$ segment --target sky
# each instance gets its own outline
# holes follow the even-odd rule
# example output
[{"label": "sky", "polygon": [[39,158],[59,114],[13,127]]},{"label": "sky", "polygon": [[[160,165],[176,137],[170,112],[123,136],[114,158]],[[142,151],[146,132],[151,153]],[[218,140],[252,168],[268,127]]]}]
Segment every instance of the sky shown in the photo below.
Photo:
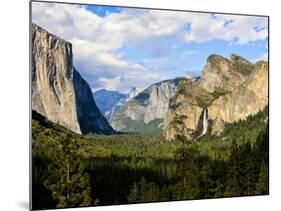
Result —
[{"label": "sky", "polygon": [[50,32],[72,43],[73,49],[73,61],[76,68],[89,84],[93,92],[100,89],[107,89],[127,93],[133,87],[145,88],[152,84],[162,80],[191,75],[199,77],[210,54],[218,54],[228,58],[233,53],[241,56],[254,63],[259,60],[267,60],[268,54],[268,17],[232,15],[209,13],[203,13],[127,8],[91,5],[81,5],[39,2],[32,2],[32,22],[44,28]]}]

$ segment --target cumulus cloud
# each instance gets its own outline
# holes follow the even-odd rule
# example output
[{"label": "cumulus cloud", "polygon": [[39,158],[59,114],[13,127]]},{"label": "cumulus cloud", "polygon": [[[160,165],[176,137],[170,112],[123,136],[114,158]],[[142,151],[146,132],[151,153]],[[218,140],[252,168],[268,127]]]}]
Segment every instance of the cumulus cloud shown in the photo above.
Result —
[{"label": "cumulus cloud", "polygon": [[[106,89],[111,90],[117,90],[124,93],[128,93],[129,89],[127,88],[135,87],[144,88],[148,88],[146,87],[152,83],[147,83],[147,81],[151,81],[156,82],[162,80],[164,80],[164,78],[160,77],[156,74],[151,73],[147,72],[148,73],[144,74],[141,72],[135,72],[132,74],[126,74],[121,76],[111,77],[100,77],[92,83],[92,91],[95,91],[100,89],[100,87],[106,87]],[[126,84],[126,86],[123,85]]]},{"label": "cumulus cloud", "polygon": [[[267,38],[267,18],[243,16],[221,15],[215,15],[203,13],[193,13],[155,10],[123,9],[118,13],[107,13],[103,18],[90,11],[84,6],[79,5],[32,2],[32,21],[53,33],[69,41],[73,44],[74,57],[74,64],[90,84],[93,89],[106,88],[113,90],[117,90],[128,91],[131,86],[139,86],[143,87],[163,79],[163,76],[155,71],[154,65],[143,62],[134,62],[126,59],[127,55],[121,48],[139,48],[147,50],[149,56],[155,57],[155,62],[164,61],[168,56],[172,49],[179,45],[177,42],[188,42],[201,43],[213,40],[225,40],[237,44],[243,44]],[[196,53],[191,51],[185,54]]]},{"label": "cumulus cloud", "polygon": [[247,44],[247,43],[265,39],[268,35],[268,25],[267,18],[263,17],[246,16],[224,15],[190,14],[190,19],[191,23],[190,28],[185,34],[185,41],[189,42],[193,42],[200,43],[212,40],[223,40],[232,42],[234,44]]},{"label": "cumulus cloud", "polygon": [[113,53],[102,49],[102,45],[88,41],[75,39],[70,41],[72,42],[74,51],[75,52],[74,59],[74,63],[82,69],[85,76],[91,78],[90,83],[93,89],[105,88],[111,90],[118,90],[122,92],[128,92],[132,86],[140,87],[145,88],[151,84],[163,79],[160,75],[153,73],[153,69],[149,68],[149,66],[144,64],[130,62],[122,59],[124,55],[122,53]]}]

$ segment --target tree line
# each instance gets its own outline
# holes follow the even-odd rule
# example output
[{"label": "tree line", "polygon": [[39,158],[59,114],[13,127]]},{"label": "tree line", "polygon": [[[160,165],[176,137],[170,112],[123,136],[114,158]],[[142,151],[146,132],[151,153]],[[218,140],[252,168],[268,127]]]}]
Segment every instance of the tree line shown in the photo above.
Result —
[{"label": "tree line", "polygon": [[[259,114],[245,121],[226,126],[229,131],[227,140],[218,140],[222,143],[215,143],[228,148],[213,148],[212,136],[195,143],[185,138],[179,131],[174,142],[168,142],[159,136],[131,135],[124,135],[116,137],[104,136],[80,136],[45,120],[33,119],[32,164],[32,179],[33,209],[104,205],[176,200],[255,195],[268,194],[269,190],[268,180],[269,176],[268,121],[261,121],[266,115]],[[223,150],[227,151],[224,156],[214,157],[212,150]],[[236,130],[242,123],[244,128]],[[204,147],[209,147],[206,154]],[[244,134],[243,130],[249,130]]]}]

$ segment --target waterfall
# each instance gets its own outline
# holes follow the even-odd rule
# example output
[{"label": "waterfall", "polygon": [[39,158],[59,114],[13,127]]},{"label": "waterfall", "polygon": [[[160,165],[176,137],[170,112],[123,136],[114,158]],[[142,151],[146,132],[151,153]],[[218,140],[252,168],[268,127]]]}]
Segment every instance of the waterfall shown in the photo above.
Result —
[{"label": "waterfall", "polygon": [[205,134],[206,134],[208,127],[207,111],[207,109],[204,109],[203,113],[204,111],[203,116],[203,128],[201,136]]},{"label": "waterfall", "polygon": [[202,124],[203,128],[202,126],[202,133],[196,138],[198,139],[204,135],[204,133],[205,135],[208,129],[208,123],[207,110],[205,107],[203,111],[203,117]]}]

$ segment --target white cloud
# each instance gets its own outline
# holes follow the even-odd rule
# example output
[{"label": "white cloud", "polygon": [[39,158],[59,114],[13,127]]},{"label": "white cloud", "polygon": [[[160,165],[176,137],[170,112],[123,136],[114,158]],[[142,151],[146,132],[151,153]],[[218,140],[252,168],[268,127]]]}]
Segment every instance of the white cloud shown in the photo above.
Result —
[{"label": "white cloud", "polygon": [[[63,4],[54,4],[38,2],[33,2],[32,16],[34,22],[39,24],[51,31],[56,33],[66,39],[72,39],[74,38],[107,44],[107,49],[118,49],[126,44],[131,45],[154,38],[169,36],[176,36],[184,39],[189,42],[203,42],[215,39],[220,40],[225,40],[230,41],[237,38],[237,44],[244,44],[248,42],[264,39],[267,37],[267,19],[263,17],[227,15],[214,15],[203,13],[196,13],[172,11],[152,10],[123,9],[121,13],[111,13],[104,17],[100,17],[93,13],[87,10],[82,6]],[[185,27],[187,30],[190,26],[190,30],[184,31]]]},{"label": "white cloud", "polygon": [[[117,89],[122,90],[128,90],[131,82],[144,86],[163,78],[155,72],[151,66],[126,60],[126,53],[121,52],[122,47],[138,47],[149,50],[152,56],[158,57],[163,60],[170,50],[178,46],[174,41],[180,41],[200,43],[212,40],[225,40],[237,44],[245,44],[249,42],[266,39],[267,35],[267,19],[258,17],[223,15],[214,15],[199,13],[194,13],[152,10],[122,9],[120,13],[107,13],[106,17],[101,17],[89,11],[83,6],[36,2],[32,2],[32,21],[54,34],[72,42],[74,54],[74,63],[78,70],[85,76],[92,79],[89,84],[94,87],[98,84],[103,88]],[[157,48],[161,45],[161,49]]]},{"label": "white cloud", "polygon": [[109,90],[116,90],[121,82],[121,77],[119,76],[117,77],[111,78],[101,77],[99,78],[99,82],[101,82],[101,84]]},{"label": "white cloud", "polygon": [[151,84],[163,79],[161,76],[152,73],[150,68],[138,63],[131,63],[127,61],[122,59],[123,55],[112,53],[102,50],[102,45],[93,42],[82,40],[71,40],[75,53],[74,58],[74,62],[82,69],[84,74],[93,78],[93,80],[89,81],[93,89],[104,88],[111,90],[118,90],[123,92],[127,92],[132,86],[140,87],[144,88]]},{"label": "white cloud", "polygon": [[262,17],[229,15],[218,15],[194,14],[190,16],[191,23],[190,30],[185,33],[185,40],[188,42],[193,42],[200,43],[212,40],[222,40],[234,42],[234,44],[246,44],[246,43],[260,40],[264,40],[268,36],[267,25],[267,18]]},{"label": "white cloud", "polygon": [[151,84],[157,82],[165,79],[160,77],[156,74],[150,73],[143,74],[142,72],[135,72],[132,74],[128,74],[120,76],[112,77],[99,77],[98,80],[93,83],[92,91],[96,91],[97,90],[101,87],[105,88],[109,90],[117,90],[121,92],[126,93],[129,91],[128,87],[133,87],[146,88]]}]

